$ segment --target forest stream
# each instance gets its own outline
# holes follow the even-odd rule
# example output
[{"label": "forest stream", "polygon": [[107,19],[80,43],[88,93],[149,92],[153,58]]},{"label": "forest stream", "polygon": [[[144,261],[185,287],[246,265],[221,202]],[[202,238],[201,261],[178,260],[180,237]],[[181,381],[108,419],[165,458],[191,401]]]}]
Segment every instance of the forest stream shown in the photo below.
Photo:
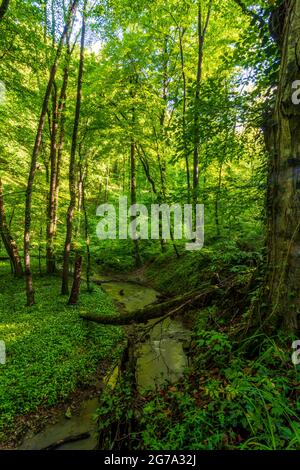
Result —
[{"label": "forest stream", "polygon": [[[194,453],[205,467],[204,452],[220,455],[220,465],[232,452],[243,451],[245,456],[270,452],[300,451],[300,0],[0,0],[0,461],[3,468],[12,466],[15,456],[1,450],[100,450],[120,456],[119,465],[126,465],[137,451],[145,456],[135,464],[191,464],[185,452]],[[54,460],[73,462],[68,454],[49,453]],[[150,451],[168,459],[148,461]],[[27,455],[16,452],[22,466]],[[171,460],[170,449],[181,458]],[[89,455],[85,452],[83,465],[88,465]],[[42,466],[47,458],[39,451]],[[115,465],[112,458],[101,463]]]},{"label": "forest stream", "polygon": [[[136,382],[138,390],[149,389],[155,389],[165,382],[174,383],[180,379],[188,364],[188,358],[185,351],[189,348],[191,337],[191,331],[178,319],[167,318],[159,322],[158,318],[147,323],[147,334],[143,336],[143,340],[135,346],[136,366]],[[63,411],[54,424],[47,424],[42,431],[34,435],[28,434],[18,449],[23,450],[39,450],[43,449],[66,450],[94,450],[97,446],[95,414],[98,407],[98,398],[92,398],[83,401],[78,412],[68,418]],[[113,298],[121,312],[130,312],[144,307],[155,302],[159,293],[150,287],[145,286],[133,281],[111,279],[101,276],[102,288]],[[109,381],[113,382],[116,375],[116,368]]]}]

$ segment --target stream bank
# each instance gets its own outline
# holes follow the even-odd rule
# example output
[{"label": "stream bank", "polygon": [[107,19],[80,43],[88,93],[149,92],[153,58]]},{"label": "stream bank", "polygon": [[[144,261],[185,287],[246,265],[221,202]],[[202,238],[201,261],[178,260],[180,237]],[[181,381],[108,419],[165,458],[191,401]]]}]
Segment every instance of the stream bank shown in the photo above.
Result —
[{"label": "stream bank", "polygon": [[[180,379],[188,365],[188,357],[186,353],[191,337],[191,331],[178,319],[168,319],[161,321],[157,320],[149,321],[145,327],[138,326],[139,332],[146,331],[142,336],[142,341],[134,346],[134,354],[136,362],[135,379],[139,392],[146,390],[153,390],[167,382],[174,383]],[[99,404],[97,397],[84,399],[76,413],[66,416],[65,411],[58,415],[55,423],[47,424],[42,431],[34,435],[30,433],[26,435],[18,450],[39,450],[43,449],[64,450],[94,450],[97,446],[97,426],[94,418]],[[132,312],[155,302],[160,294],[152,288],[130,280],[129,281],[105,278],[101,275],[102,287],[111,297],[118,307],[120,312]],[[111,377],[106,380],[114,383],[117,379],[116,369]]]}]

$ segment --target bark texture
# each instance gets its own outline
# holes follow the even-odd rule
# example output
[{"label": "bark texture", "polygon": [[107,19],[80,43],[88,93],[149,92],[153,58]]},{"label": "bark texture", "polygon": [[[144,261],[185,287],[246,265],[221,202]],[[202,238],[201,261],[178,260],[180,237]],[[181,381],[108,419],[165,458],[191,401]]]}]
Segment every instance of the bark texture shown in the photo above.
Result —
[{"label": "bark texture", "polygon": [[31,217],[32,195],[35,174],[38,156],[42,142],[42,137],[46,119],[49,101],[53,84],[56,74],[58,64],[63,48],[64,42],[70,28],[71,23],[76,11],[78,0],[73,0],[70,4],[66,23],[62,34],[58,44],[54,61],[52,65],[48,82],[44,97],[40,116],[36,136],[35,142],[32,154],[26,193],[25,212],[24,237],[24,251],[25,273],[26,285],[27,305],[32,306],[35,302],[30,259],[30,246],[31,224]]},{"label": "bark texture", "polygon": [[283,327],[289,331],[299,329],[300,297],[300,105],[295,102],[293,83],[300,78],[300,0],[286,0],[280,8],[284,7],[285,11],[282,20],[280,35],[278,42],[281,48],[281,61],[280,74],[275,107],[265,126],[265,140],[270,155],[269,186],[267,206],[268,214],[268,272],[265,291],[268,302],[268,312],[263,321],[277,328]]},{"label": "bark texture", "polygon": [[76,305],[79,297],[82,267],[82,256],[77,256],[76,261],[75,259],[74,275],[72,288],[68,304],[71,305]]},{"label": "bark texture", "polygon": [[10,259],[13,270],[14,275],[17,277],[22,277],[23,273],[22,265],[18,250],[17,245],[10,232],[10,228],[7,222],[5,210],[3,194],[2,182],[0,178],[0,233],[2,241]]},{"label": "bark texture", "polygon": [[85,12],[86,2],[85,1],[82,21],[80,56],[77,86],[77,92],[75,114],[72,138],[69,171],[69,181],[70,201],[67,213],[67,218],[66,223],[67,227],[66,234],[63,263],[62,283],[61,294],[66,296],[69,292],[68,282],[69,274],[69,264],[73,231],[73,222],[76,204],[76,159],[77,143],[81,108],[82,92],[82,88],[84,65],[85,33],[86,31]]}]

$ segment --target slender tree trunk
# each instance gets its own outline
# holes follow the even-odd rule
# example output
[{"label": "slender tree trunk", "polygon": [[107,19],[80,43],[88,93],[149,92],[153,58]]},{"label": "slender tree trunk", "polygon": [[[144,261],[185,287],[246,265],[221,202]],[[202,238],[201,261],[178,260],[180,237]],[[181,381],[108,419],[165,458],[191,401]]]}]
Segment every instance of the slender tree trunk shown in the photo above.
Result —
[{"label": "slender tree trunk", "polygon": [[217,232],[217,236],[220,236],[220,229],[219,210],[219,204],[221,192],[222,175],[223,163],[222,161],[219,165],[218,185],[217,188],[216,196],[215,201],[215,220]]},{"label": "slender tree trunk", "polygon": [[194,206],[198,203],[199,180],[199,158],[200,136],[200,91],[202,78],[203,58],[203,51],[205,39],[206,34],[209,22],[213,0],[210,0],[204,26],[202,24],[202,11],[201,0],[199,0],[198,3],[198,59],[197,70],[196,85],[194,107],[194,136],[193,163],[193,202]]},{"label": "slender tree trunk", "polygon": [[268,237],[267,241],[268,257],[268,273],[265,286],[268,308],[267,314],[262,313],[263,323],[278,329],[282,327],[290,331],[299,329],[300,307],[300,172],[300,105],[293,103],[293,82],[300,79],[299,71],[300,55],[299,43],[300,33],[300,0],[287,0],[280,6],[285,8],[285,14],[282,37],[280,38],[281,50],[281,61],[279,82],[275,109],[265,129],[266,144],[270,154],[269,188],[267,205],[268,215]]},{"label": "slender tree trunk", "polygon": [[[132,103],[131,122],[131,127],[130,150],[130,197],[132,206],[137,203],[137,197],[136,192],[137,188],[136,173],[136,153],[135,130],[135,122],[136,120],[134,103],[135,93],[134,86],[137,81],[137,77],[130,77],[130,86],[131,84],[130,94],[133,104]],[[142,267],[142,259],[140,254],[139,243],[138,238],[133,240],[134,252],[135,264],[137,268]],[[134,216],[131,217],[131,223],[135,220]]]},{"label": "slender tree trunk", "polygon": [[125,193],[125,189],[126,177],[126,157],[124,154],[123,161],[123,177],[122,182],[123,190],[123,194]]},{"label": "slender tree trunk", "polygon": [[60,94],[58,106],[59,133],[58,139],[57,154],[56,184],[55,191],[55,214],[54,233],[54,237],[56,236],[58,217],[59,195],[60,179],[61,167],[62,155],[64,146],[65,134],[66,105],[67,95],[67,91],[69,79],[69,71],[71,56],[72,52],[70,46],[70,34],[68,34],[66,40],[66,54],[64,70],[63,81]]},{"label": "slender tree trunk", "polygon": [[[131,180],[130,189],[131,201],[131,205],[135,205],[137,201],[136,192],[136,164],[135,147],[135,143],[133,135],[131,138],[130,155],[130,163],[131,177],[130,182]],[[134,254],[136,267],[141,267],[142,265],[142,260],[140,255],[139,246],[139,242],[136,238],[134,241],[133,239],[134,249]],[[132,217],[131,220],[135,220],[135,217]],[[134,110],[133,112],[133,121],[134,119]]]},{"label": "slender tree trunk", "polygon": [[11,261],[11,263],[15,277],[22,277],[23,271],[22,265],[17,246],[15,241],[11,235],[9,227],[7,223],[4,204],[3,191],[1,177],[0,179],[0,232],[3,243],[6,250]]},{"label": "slender tree trunk", "polygon": [[[166,203],[167,197],[167,167],[165,155],[165,142],[167,138],[165,124],[168,102],[168,84],[169,80],[168,63],[168,39],[166,38],[164,39],[163,62],[163,89],[162,98],[164,102],[163,110],[162,110],[160,118],[160,129],[162,144],[162,151],[160,154],[158,142],[158,158],[161,182],[161,191],[159,196],[160,202]],[[170,232],[172,243],[176,255],[179,259],[179,253],[174,239],[173,228],[170,222]],[[166,241],[161,237],[160,239],[162,252],[166,251]],[[162,215],[160,212],[159,219],[159,226],[160,232],[162,235]]]},{"label": "slender tree trunk", "polygon": [[9,0],[2,0],[2,2],[0,6],[0,23],[6,13],[8,9],[9,4]]},{"label": "slender tree trunk", "polygon": [[78,170],[77,193],[77,211],[78,215],[77,226],[75,232],[75,238],[76,238],[80,235],[82,223],[81,216],[83,208],[83,188],[84,182],[83,184],[84,175],[82,166],[81,145],[80,143],[79,146],[79,150],[78,148],[79,158]]},{"label": "slender tree trunk", "polygon": [[30,260],[30,242],[31,220],[32,193],[38,155],[40,150],[42,139],[42,135],[45,123],[50,96],[57,69],[58,62],[62,52],[64,42],[69,30],[72,18],[75,14],[78,0],[73,0],[70,4],[67,20],[57,48],[55,59],[50,71],[50,75],[44,98],[37,131],[36,138],[33,150],[27,186],[25,208],[24,244],[24,250],[25,272],[26,283],[27,305],[32,306],[35,302]]},{"label": "slender tree trunk", "polygon": [[43,228],[41,225],[40,230],[39,238],[38,255],[38,260],[39,270],[39,274],[42,275],[42,265],[41,263],[42,245],[41,243],[43,235]]},{"label": "slender tree trunk", "polygon": [[157,191],[155,182],[151,175],[150,170],[149,164],[147,160],[145,152],[142,146],[140,145],[136,145],[136,149],[138,153],[139,157],[140,160],[144,169],[145,175],[151,187],[153,193],[157,198]]},{"label": "slender tree trunk", "polygon": [[[160,204],[164,203],[165,201],[166,196],[165,191],[166,186],[165,183],[165,169],[162,165],[161,160],[159,154],[158,156],[159,168],[161,184],[161,189],[158,195],[157,196],[157,203]],[[160,241],[161,249],[162,253],[166,252],[166,240],[163,239],[162,232],[162,213],[159,213],[159,227]]]},{"label": "slender tree trunk", "polygon": [[85,191],[85,183],[87,179],[88,175],[88,165],[86,161],[86,170],[84,175],[82,178],[82,208],[84,216],[84,228],[85,232],[86,254],[86,272],[87,292],[91,292],[90,280],[91,274],[91,262],[90,243],[90,239],[89,222],[87,210],[86,206]]},{"label": "slender tree trunk", "polygon": [[[46,249],[47,257],[47,271],[50,275],[56,272],[56,263],[55,258],[54,245],[57,229],[57,220],[59,196],[60,172],[62,153],[64,141],[65,108],[67,85],[68,87],[69,68],[71,56],[70,41],[70,35],[73,28],[73,21],[69,32],[66,37],[66,49],[64,71],[63,76],[63,80],[59,97],[56,85],[54,80],[53,87],[51,137],[50,160],[51,171],[49,192],[49,196],[47,216],[47,245]],[[51,5],[52,11],[52,30],[53,44],[55,44],[55,6],[53,0]]]},{"label": "slender tree trunk", "polygon": [[[146,177],[150,184],[152,189],[152,191],[156,198],[157,203],[162,203],[160,194],[158,194],[156,187],[155,182],[151,175],[149,165],[146,158],[145,153],[141,146],[140,146],[142,153],[139,151],[139,147],[137,145],[136,148],[137,150],[145,172]],[[172,227],[170,227],[170,232],[173,245],[175,253],[178,258],[180,257],[177,247],[175,243]],[[161,248],[162,252],[166,251],[165,241],[160,236]],[[162,215],[160,212],[159,217],[159,233],[162,234]]]},{"label": "slender tree trunk", "polygon": [[55,215],[56,203],[55,199],[57,172],[57,142],[58,120],[58,105],[57,88],[54,80],[53,84],[52,99],[52,115],[51,136],[50,159],[50,182],[47,214],[46,247],[46,265],[48,274],[52,274],[56,272],[54,247],[54,239],[55,231],[54,227],[55,223]]},{"label": "slender tree trunk", "polygon": [[69,273],[69,265],[73,227],[73,221],[76,204],[76,157],[77,141],[79,125],[81,105],[82,95],[82,87],[84,63],[85,33],[86,28],[85,19],[85,13],[86,3],[85,1],[82,19],[82,26],[81,39],[80,56],[78,76],[76,105],[72,140],[69,171],[69,181],[70,201],[67,214],[67,227],[64,251],[62,282],[61,294],[66,295],[69,293],[68,281]]},{"label": "slender tree trunk", "polygon": [[[215,218],[217,233],[218,238],[221,232],[220,231],[220,205],[221,191],[223,171],[223,166],[226,161],[227,157],[228,145],[230,133],[231,127],[230,129],[230,124],[228,119],[228,115],[226,115],[225,122],[226,128],[226,132],[224,141],[223,152],[219,161],[219,166],[218,183],[215,201]],[[226,85],[227,100],[229,95],[228,96],[227,82]],[[233,128],[235,133],[236,122],[235,121]]]},{"label": "slender tree trunk", "polygon": [[185,64],[183,44],[183,37],[186,30],[180,30],[179,35],[180,56],[181,64],[182,83],[183,89],[182,117],[182,137],[183,149],[186,166],[187,190],[187,200],[189,205],[191,201],[191,188],[190,177],[189,158],[189,154],[187,146],[187,136],[186,123],[187,101],[187,83],[185,69]]},{"label": "slender tree trunk", "polygon": [[51,148],[50,155],[51,171],[49,195],[48,207],[47,240],[47,246],[46,250],[47,254],[47,271],[50,275],[56,272],[56,265],[54,247],[54,243],[57,230],[59,198],[60,174],[62,155],[64,144],[65,122],[66,94],[68,83],[71,52],[69,44],[69,33],[66,42],[66,61],[64,69],[63,81],[59,97],[57,95],[57,91],[55,91],[53,98],[52,127],[51,125]]},{"label": "slender tree trunk", "polygon": [[106,172],[105,187],[104,202],[106,203],[108,201],[109,193],[109,188],[110,172],[110,168],[109,163],[106,168]]},{"label": "slender tree trunk", "polygon": [[55,41],[56,27],[55,10],[55,0],[51,0],[51,29],[52,43],[52,47],[55,47]]},{"label": "slender tree trunk", "polygon": [[82,266],[82,256],[77,256],[75,262],[74,273],[72,289],[68,303],[70,305],[76,305],[79,297],[80,289],[81,276]]}]

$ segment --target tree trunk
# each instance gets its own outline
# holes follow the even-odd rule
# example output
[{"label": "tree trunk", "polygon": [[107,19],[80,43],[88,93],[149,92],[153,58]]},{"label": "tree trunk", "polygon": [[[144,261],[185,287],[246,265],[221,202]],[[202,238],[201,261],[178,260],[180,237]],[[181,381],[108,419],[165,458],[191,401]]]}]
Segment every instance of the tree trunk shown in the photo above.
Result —
[{"label": "tree trunk", "polygon": [[70,41],[70,32],[66,39],[66,53],[63,80],[59,97],[58,96],[56,87],[54,82],[52,115],[51,138],[50,163],[51,167],[50,187],[49,192],[47,234],[47,246],[46,250],[47,254],[47,273],[52,274],[56,272],[56,265],[54,247],[54,243],[57,230],[59,198],[60,174],[63,147],[64,143],[66,97],[66,93],[68,85],[69,73],[69,68],[71,56]]},{"label": "tree trunk", "polygon": [[83,184],[84,174],[82,166],[81,149],[81,142],[78,147],[79,158],[78,169],[77,190],[77,211],[78,215],[77,220],[77,226],[75,232],[75,238],[77,239],[80,235],[81,234],[82,222],[81,218],[83,207]]},{"label": "tree trunk", "polygon": [[190,176],[189,159],[189,155],[187,143],[187,128],[186,123],[187,101],[187,83],[185,69],[185,60],[184,55],[183,40],[185,29],[180,29],[179,34],[179,40],[180,54],[181,66],[182,82],[183,92],[182,115],[182,138],[183,150],[186,166],[187,190],[187,201],[189,205],[191,201],[191,189]]},{"label": "tree trunk", "polygon": [[[131,191],[130,190],[131,200],[131,205],[135,205],[137,201],[136,194],[136,171],[135,142],[133,137],[131,138],[130,157],[131,183],[130,187]],[[139,249],[139,241],[136,239],[133,240],[134,246],[134,254],[136,267],[140,267],[142,266],[142,262]],[[132,222],[135,218],[134,215],[131,219]],[[134,110],[133,112],[133,121],[134,119]]]},{"label": "tree trunk", "polygon": [[13,272],[15,276],[20,278],[23,274],[23,270],[17,246],[15,241],[11,235],[9,227],[7,223],[4,204],[3,191],[1,177],[0,180],[0,232],[3,243],[11,261],[11,264],[13,268]]},{"label": "tree trunk", "polygon": [[266,144],[270,154],[269,185],[267,202],[268,218],[268,235],[267,239],[268,259],[268,271],[265,289],[265,294],[267,298],[268,310],[267,314],[263,316],[263,323],[277,329],[282,327],[290,331],[296,330],[299,326],[300,302],[300,157],[300,104],[294,104],[292,99],[293,89],[293,82],[300,79],[299,65],[300,59],[299,39],[300,35],[300,0],[286,0],[282,6],[285,10],[285,15],[283,31],[280,41],[282,52],[279,82],[276,103],[273,115],[268,121],[265,131]]},{"label": "tree trunk", "polygon": [[199,180],[199,157],[200,135],[200,90],[202,78],[203,58],[203,52],[205,38],[209,22],[213,0],[210,0],[204,26],[202,24],[202,11],[201,0],[199,0],[198,3],[198,59],[197,70],[196,85],[194,107],[194,139],[193,146],[194,144],[193,155],[193,202],[194,206],[198,203]]},{"label": "tree trunk", "polygon": [[90,245],[89,224],[87,211],[85,203],[85,187],[83,187],[83,208],[85,224],[85,230],[86,250],[87,255],[86,264],[86,272],[87,292],[91,292],[90,278],[91,276],[91,260]]},{"label": "tree trunk", "polygon": [[[169,82],[168,51],[168,38],[164,36],[164,44],[162,57],[163,67],[162,99],[164,104],[160,116],[160,138],[157,142],[157,154],[159,166],[161,185],[160,193],[158,196],[158,202],[167,203],[167,165],[165,151],[165,143],[167,139],[167,135],[165,123],[166,119],[168,104],[168,97],[169,93],[168,86]],[[160,240],[162,253],[166,251],[166,242],[162,236],[162,215],[160,212],[159,217],[159,228],[161,235]],[[173,228],[170,223],[170,232],[172,243],[176,255],[179,259],[179,253],[174,239]]]},{"label": "tree trunk", "polygon": [[58,217],[59,194],[60,180],[60,176],[62,156],[63,149],[64,145],[65,133],[65,122],[67,91],[69,79],[69,71],[71,56],[72,52],[70,46],[70,34],[68,34],[66,40],[66,53],[64,70],[63,81],[60,94],[58,105],[59,134],[58,138],[57,155],[56,181],[55,194],[55,215],[54,232],[54,236],[56,236]]},{"label": "tree trunk", "polygon": [[64,42],[69,30],[72,18],[75,14],[78,0],[73,0],[70,4],[66,24],[58,45],[55,58],[50,73],[49,79],[44,98],[37,131],[36,138],[33,150],[27,186],[25,208],[24,244],[24,250],[25,272],[26,283],[27,305],[32,306],[35,302],[32,278],[30,259],[30,242],[31,220],[32,193],[36,167],[37,159],[41,145],[44,126],[51,92],[57,69],[58,62],[62,52]]},{"label": "tree trunk", "polygon": [[75,261],[74,273],[72,289],[68,303],[68,305],[76,305],[77,303],[80,291],[81,274],[82,268],[82,256],[77,256],[76,260]]},{"label": "tree trunk", "polygon": [[0,21],[2,20],[8,9],[9,4],[9,0],[2,0],[2,2],[0,6]]},{"label": "tree trunk", "polygon": [[[91,276],[91,264],[90,241],[90,235],[88,214],[87,212],[85,194],[85,183],[87,179],[88,175],[88,164],[86,161],[86,170],[84,174],[82,176],[82,208],[84,216],[84,226],[86,249],[86,274],[87,292],[91,292],[90,278]],[[82,166],[79,170],[83,173]]]},{"label": "tree trunk", "polygon": [[161,318],[165,315],[172,315],[177,314],[188,308],[194,307],[201,308],[208,306],[213,301],[217,298],[220,293],[220,290],[218,286],[212,286],[205,288],[199,289],[180,296],[178,296],[162,303],[152,304],[141,309],[131,312],[126,312],[121,315],[108,315],[82,314],[81,317],[87,320],[102,324],[119,325],[128,325],[134,323],[145,323],[152,319]]},{"label": "tree trunk", "polygon": [[86,1],[84,4],[84,9],[82,17],[82,26],[81,39],[80,56],[78,76],[76,105],[72,141],[69,171],[69,181],[70,201],[67,214],[67,227],[64,251],[62,285],[61,293],[66,296],[69,292],[68,282],[69,272],[69,265],[71,246],[72,241],[73,221],[76,204],[76,154],[78,131],[79,126],[82,92],[83,71],[84,65],[85,32],[86,27],[85,20],[85,15]]},{"label": "tree trunk", "polygon": [[219,238],[220,234],[220,227],[219,208],[219,204],[221,193],[222,174],[223,162],[219,163],[219,167],[218,184],[215,197],[215,220],[217,235]]},{"label": "tree trunk", "polygon": [[50,182],[48,204],[47,216],[46,247],[46,259],[47,273],[52,275],[56,271],[54,250],[55,222],[55,216],[56,202],[55,198],[56,190],[57,168],[57,142],[58,120],[58,105],[57,88],[54,80],[53,84],[52,99],[52,115],[51,136],[50,159]]},{"label": "tree trunk", "polygon": [[140,145],[136,145],[136,149],[138,153],[138,155],[144,169],[145,175],[148,181],[151,186],[152,191],[155,196],[157,196],[157,193],[155,181],[152,176],[150,172],[150,169],[145,152],[142,146]]}]

